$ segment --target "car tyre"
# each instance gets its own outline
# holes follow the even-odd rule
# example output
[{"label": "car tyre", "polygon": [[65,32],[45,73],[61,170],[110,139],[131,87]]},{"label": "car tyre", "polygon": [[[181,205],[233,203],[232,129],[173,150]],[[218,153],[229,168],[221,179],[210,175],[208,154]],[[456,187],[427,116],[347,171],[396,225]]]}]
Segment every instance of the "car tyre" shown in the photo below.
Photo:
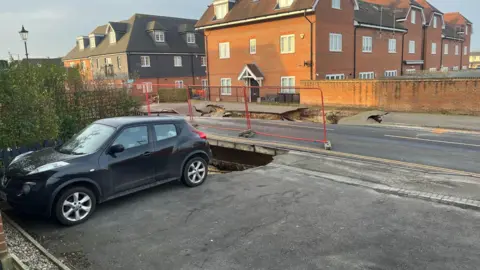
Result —
[{"label": "car tyre", "polygon": [[58,222],[64,225],[69,226],[77,225],[86,221],[92,215],[95,210],[96,206],[96,197],[94,193],[88,188],[80,186],[76,186],[68,189],[62,192],[55,204],[55,215]]},{"label": "car tyre", "polygon": [[183,171],[182,180],[181,178],[182,183],[189,187],[195,187],[200,185],[204,183],[207,178],[208,174],[208,164],[206,160],[200,157],[196,157],[189,160],[185,165]]}]

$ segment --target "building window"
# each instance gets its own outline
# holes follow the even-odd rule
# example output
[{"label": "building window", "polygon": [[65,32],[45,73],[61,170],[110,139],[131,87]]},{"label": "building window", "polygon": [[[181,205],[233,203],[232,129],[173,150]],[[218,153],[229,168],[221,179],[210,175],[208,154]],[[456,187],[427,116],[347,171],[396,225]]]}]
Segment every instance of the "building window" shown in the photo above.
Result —
[{"label": "building window", "polygon": [[219,43],[219,58],[221,59],[225,59],[230,58],[230,49],[229,42],[224,42],[226,43]]},{"label": "building window", "polygon": [[142,84],[143,88],[142,86],[143,93],[149,92],[148,93],[152,92],[152,82],[145,82]]},{"label": "building window", "polygon": [[448,44],[445,44],[444,47],[444,54],[447,55],[448,55],[448,47],[449,49]]},{"label": "building window", "polygon": [[286,35],[280,37],[280,51],[282,54],[293,53],[295,52],[295,36],[293,35]]},{"label": "building window", "polygon": [[156,42],[163,42],[161,43],[165,42],[165,33],[162,31],[154,31],[154,37]]},{"label": "building window", "polygon": [[370,37],[364,36],[363,39],[363,47],[362,51],[365,52],[372,52],[372,37]]},{"label": "building window", "polygon": [[100,67],[99,61],[100,62],[99,58],[98,58],[96,59],[95,60],[96,68],[99,69]]},{"label": "building window", "polygon": [[465,35],[468,35],[469,28],[467,24],[465,27]]},{"label": "building window", "polygon": [[387,70],[389,71],[385,71],[384,74],[385,77],[393,77],[397,76],[397,70]]},{"label": "building window", "polygon": [[290,7],[293,2],[293,0],[278,0],[278,7],[281,8],[285,8]]},{"label": "building window", "polygon": [[455,45],[455,55],[459,55],[459,45]]},{"label": "building window", "polygon": [[412,24],[416,24],[416,11],[412,9],[411,10],[411,22]]},{"label": "building window", "polygon": [[389,39],[388,50],[389,53],[396,53],[396,39]]},{"label": "building window", "polygon": [[449,68],[447,67],[442,67],[441,70],[443,72],[448,72],[449,70]]},{"label": "building window", "polygon": [[118,69],[121,69],[122,68],[121,57],[119,56],[117,56],[117,65]]},{"label": "building window", "polygon": [[187,43],[190,44],[194,44],[196,43],[195,38],[195,34],[193,33],[187,33]]},{"label": "building window", "polygon": [[436,28],[437,28],[437,16],[434,16],[433,19],[433,27]]},{"label": "building window", "polygon": [[116,43],[116,36],[114,31],[111,31],[109,34],[109,41],[111,44]]},{"label": "building window", "polygon": [[251,54],[256,54],[256,39],[250,39],[249,44],[250,55]]},{"label": "building window", "polygon": [[437,72],[437,69],[435,68],[430,68],[429,71],[432,72]]},{"label": "building window", "polygon": [[406,74],[413,74],[417,71],[414,69],[407,69],[405,70]]},{"label": "building window", "polygon": [[281,93],[295,93],[295,77],[293,76],[284,76],[286,77],[281,77]]},{"label": "building window", "polygon": [[341,52],[342,50],[342,34],[330,33],[330,46],[329,44],[330,51],[335,52]]},{"label": "building window", "polygon": [[148,56],[143,56],[139,57],[141,58],[141,67],[150,67],[150,57]]},{"label": "building window", "polygon": [[90,37],[89,41],[90,39],[90,48],[95,48],[96,46],[96,41],[95,43],[96,40],[94,36],[92,37]]},{"label": "building window", "polygon": [[206,79],[202,79],[201,81],[202,87],[203,89],[207,89],[208,87],[208,80]]},{"label": "building window", "polygon": [[184,84],[183,80],[179,80],[175,81],[175,88],[184,88]]},{"label": "building window", "polygon": [[467,66],[462,66],[462,70],[467,70]]},{"label": "building window", "polygon": [[432,43],[431,48],[431,54],[434,55],[436,54],[436,49],[437,51],[436,47],[437,49],[436,43]]},{"label": "building window", "polygon": [[182,57],[180,56],[174,56],[174,67],[182,67]]},{"label": "building window", "polygon": [[229,78],[221,78],[221,95],[231,95],[231,79]]},{"label": "building window", "polygon": [[409,52],[410,54],[414,54],[415,52],[415,41],[411,41],[413,40],[409,41]]},{"label": "building window", "polygon": [[458,71],[459,70],[459,66],[455,66],[451,69],[454,71]]},{"label": "building window", "polygon": [[201,66],[207,66],[207,60],[206,56],[201,56]]},{"label": "building window", "polygon": [[339,0],[332,0],[332,8],[335,9],[341,9],[341,4],[340,6],[341,1]]},{"label": "building window", "polygon": [[373,72],[360,72],[359,74],[359,78],[362,79],[374,79],[375,77],[375,73]]},{"label": "building window", "polygon": [[345,78],[344,74],[329,74],[325,76],[326,80],[341,80],[345,79]]},{"label": "building window", "polygon": [[464,55],[468,55],[468,47],[466,46],[464,46]]},{"label": "building window", "polygon": [[78,44],[79,50],[84,50],[84,43],[83,39],[79,39],[77,42]]},{"label": "building window", "polygon": [[111,66],[112,65],[112,61],[111,58],[105,58],[104,61],[105,61],[105,65],[107,66]]},{"label": "building window", "polygon": [[223,19],[226,15],[228,11],[228,5],[227,3],[225,4],[219,4],[215,5],[215,19],[218,20]]}]

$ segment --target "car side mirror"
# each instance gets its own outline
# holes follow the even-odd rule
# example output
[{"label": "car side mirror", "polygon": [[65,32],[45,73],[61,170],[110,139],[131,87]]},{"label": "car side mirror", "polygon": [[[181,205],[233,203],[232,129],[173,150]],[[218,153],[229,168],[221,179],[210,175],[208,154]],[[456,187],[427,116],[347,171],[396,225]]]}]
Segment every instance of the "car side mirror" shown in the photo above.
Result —
[{"label": "car side mirror", "polygon": [[108,154],[112,154],[112,155],[114,154],[123,152],[125,149],[123,145],[121,144],[115,144],[117,145],[113,145],[109,148],[108,153]]}]

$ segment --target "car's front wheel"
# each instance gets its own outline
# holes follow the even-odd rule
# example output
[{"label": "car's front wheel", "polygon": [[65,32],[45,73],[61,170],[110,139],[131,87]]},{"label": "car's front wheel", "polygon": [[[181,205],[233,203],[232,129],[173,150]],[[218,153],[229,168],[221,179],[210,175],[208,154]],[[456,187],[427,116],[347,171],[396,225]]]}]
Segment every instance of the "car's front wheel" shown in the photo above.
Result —
[{"label": "car's front wheel", "polygon": [[60,196],[56,202],[55,209],[55,214],[57,219],[61,224],[70,226],[79,224],[87,220],[91,216],[95,209],[96,203],[96,198],[94,193],[89,189],[85,187],[77,186],[68,189],[62,192]]},{"label": "car's front wheel", "polygon": [[200,157],[196,157],[189,160],[186,164],[183,171],[182,181],[185,185],[189,187],[193,187],[201,185],[206,179],[208,174],[208,164],[206,160]]}]

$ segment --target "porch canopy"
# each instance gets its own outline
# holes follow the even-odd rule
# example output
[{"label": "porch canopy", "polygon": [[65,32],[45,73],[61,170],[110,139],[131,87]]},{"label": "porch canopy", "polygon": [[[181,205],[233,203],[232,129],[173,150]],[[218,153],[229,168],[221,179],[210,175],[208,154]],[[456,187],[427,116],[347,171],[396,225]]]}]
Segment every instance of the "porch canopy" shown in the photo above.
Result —
[{"label": "porch canopy", "polygon": [[253,79],[257,81],[261,85],[264,78],[263,74],[262,73],[256,64],[246,64],[242,71],[241,72],[238,77],[238,80]]}]

